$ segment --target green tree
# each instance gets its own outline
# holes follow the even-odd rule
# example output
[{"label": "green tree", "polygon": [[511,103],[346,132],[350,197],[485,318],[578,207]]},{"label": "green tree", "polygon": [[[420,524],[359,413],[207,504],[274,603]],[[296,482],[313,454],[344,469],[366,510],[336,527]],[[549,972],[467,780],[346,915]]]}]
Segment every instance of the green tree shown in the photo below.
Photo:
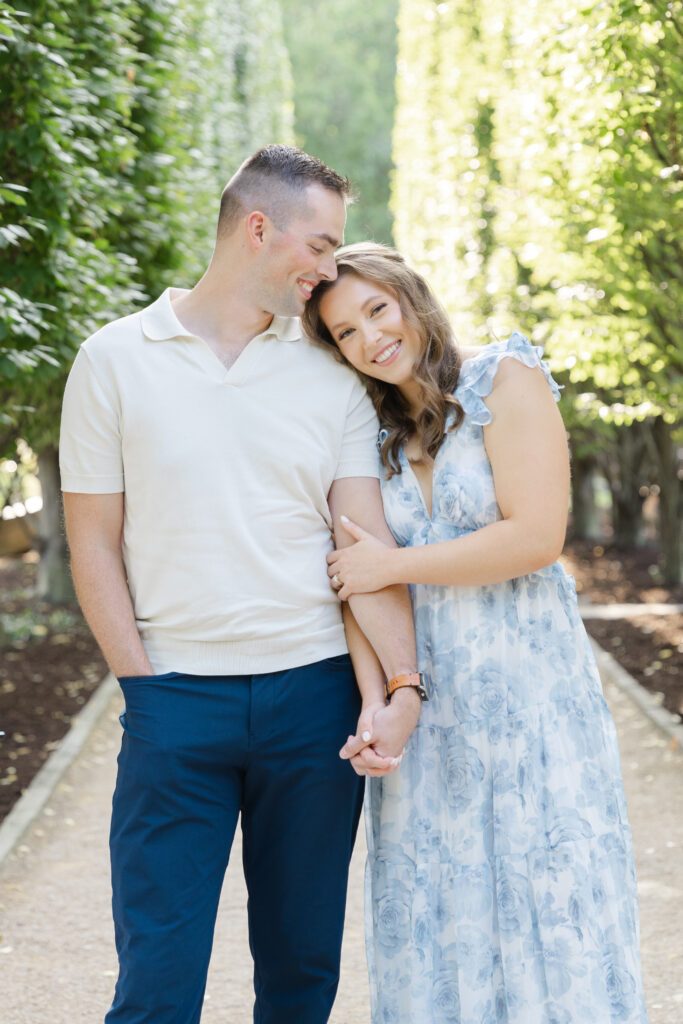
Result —
[{"label": "green tree", "polygon": [[[641,502],[639,491],[655,463],[660,491],[660,528],[667,580],[676,581],[681,573],[680,523],[683,506],[682,484],[672,466],[673,435],[683,400],[683,332],[678,311],[683,295],[680,236],[683,225],[683,190],[680,165],[681,123],[680,3],[633,3],[614,0],[591,8],[545,4],[531,20],[518,8],[509,23],[513,57],[505,89],[501,91],[497,132],[498,146],[511,158],[506,161],[508,195],[525,196],[524,215],[498,234],[528,286],[522,300],[535,322],[536,338],[548,341],[556,369],[563,373],[573,404],[569,423],[600,434],[600,421],[614,424],[613,443],[602,468],[611,484],[616,539],[631,541]],[[522,46],[534,48],[534,72],[520,71]],[[522,162],[530,152],[534,154],[532,168]]]},{"label": "green tree", "polygon": [[[43,360],[49,361],[53,358],[50,352],[39,344],[40,332],[46,325],[44,317],[45,305],[26,298],[9,287],[0,287],[0,381],[14,377],[27,368],[36,368]],[[13,183],[0,178],[0,249],[18,245],[23,240],[29,240],[31,236],[24,223],[19,223],[26,208],[28,188],[24,185]],[[23,43],[28,32],[24,14],[18,13],[8,4],[0,1],[0,60],[4,60],[17,44]],[[13,410],[6,400],[0,407],[0,439],[3,430],[11,426]],[[10,166],[5,166],[5,173],[11,173]],[[0,454],[3,446],[0,440]]]},{"label": "green tree", "polygon": [[503,49],[499,39],[486,37],[484,25],[489,7],[473,3],[420,3],[415,0],[403,0],[399,12],[398,102],[394,134],[394,157],[397,167],[392,195],[396,240],[400,249],[426,273],[451,312],[457,337],[467,344],[488,334],[487,320],[494,311],[489,265],[495,254],[495,222],[500,173],[492,144],[492,121],[495,111],[495,84]]},{"label": "green tree", "polygon": [[601,461],[612,488],[616,534],[632,540],[641,501],[639,490],[657,464],[666,577],[672,581],[680,575],[681,482],[672,470],[675,433],[682,400],[681,268],[681,209],[680,128],[681,122],[680,3],[610,1],[588,7],[551,0],[544,3],[426,4],[403,0],[400,13],[398,108],[395,136],[396,184],[393,198],[398,245],[426,270],[451,310],[460,339],[487,338],[519,326],[545,347],[557,376],[566,386],[564,410],[578,459]]},{"label": "green tree", "polygon": [[213,245],[217,215],[217,199],[228,177],[249,153],[268,141],[293,142],[293,110],[288,59],[283,40],[280,12],[276,0],[204,0],[203,4],[192,0],[146,0],[138,3],[139,12],[135,24],[138,50],[134,78],[131,126],[135,138],[136,158],[124,171],[133,196],[120,223],[122,248],[136,259],[147,299],[152,299],[168,285],[191,286],[206,266]]},{"label": "green tree", "polygon": [[349,177],[359,194],[359,202],[349,210],[346,234],[347,242],[369,238],[392,243],[392,220],[389,208],[390,179],[393,168],[391,137],[395,104],[395,66],[397,39],[396,19],[398,0],[376,0],[372,4],[359,0],[323,0],[315,5],[298,0],[282,0],[286,40],[292,63],[294,83],[295,127],[297,144]]}]

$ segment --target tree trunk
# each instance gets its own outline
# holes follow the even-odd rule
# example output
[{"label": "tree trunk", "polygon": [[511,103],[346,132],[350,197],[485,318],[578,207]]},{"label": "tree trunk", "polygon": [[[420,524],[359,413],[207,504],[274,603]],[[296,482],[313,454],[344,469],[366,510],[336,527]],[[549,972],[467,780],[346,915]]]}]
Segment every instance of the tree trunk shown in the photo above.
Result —
[{"label": "tree trunk", "polygon": [[682,536],[683,524],[683,481],[679,475],[678,456],[672,433],[672,427],[660,416],[653,421],[653,434],[658,461],[659,505],[659,527],[664,566],[664,579],[667,584],[675,585],[683,581],[683,540]]},{"label": "tree trunk", "polygon": [[613,510],[614,543],[617,547],[626,549],[635,547],[640,533],[641,519],[642,498],[625,493],[621,487],[612,492]]},{"label": "tree trunk", "polygon": [[602,538],[602,532],[599,525],[597,508],[595,503],[594,480],[594,460],[590,458],[583,458],[573,453],[571,467],[571,489],[572,503],[571,534],[574,539],[595,541]]},{"label": "tree trunk", "polygon": [[66,537],[63,527],[62,505],[57,447],[49,447],[38,454],[38,473],[41,485],[43,505],[40,515],[40,529],[38,578],[37,591],[39,596],[45,600],[55,603],[70,603],[76,600],[68,560]]},{"label": "tree trunk", "polygon": [[645,474],[644,462],[646,454],[646,446],[644,430],[642,424],[635,422],[626,426],[619,427],[616,432],[614,448],[600,457],[600,464],[609,485],[612,499],[612,522],[614,533],[613,541],[618,547],[631,548],[636,546],[641,525],[643,497],[640,493],[641,484]]}]

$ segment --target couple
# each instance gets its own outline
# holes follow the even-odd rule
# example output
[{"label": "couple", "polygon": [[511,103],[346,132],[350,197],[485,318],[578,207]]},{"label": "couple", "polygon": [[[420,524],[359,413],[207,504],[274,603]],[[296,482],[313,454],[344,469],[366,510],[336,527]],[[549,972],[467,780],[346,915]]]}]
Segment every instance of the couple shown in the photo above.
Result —
[{"label": "couple", "polygon": [[336,993],[348,867],[362,803],[363,776],[369,776],[368,948],[374,1024],[609,1024],[646,1021],[640,976],[635,882],[615,736],[569,580],[558,565],[568,494],[567,449],[553,382],[537,351],[520,334],[480,350],[457,350],[445,314],[422,279],[394,251],[369,243],[341,248],[349,183],[319,161],[288,146],[268,146],[247,160],[223,190],[214,255],[205,275],[191,291],[168,290],[147,309],[105,327],[82,345],[66,385],[61,438],[62,487],[75,583],[84,612],[124,693],[123,735],[111,825],[113,904],[120,973],[107,1024],[198,1024],[218,900],[237,820],[241,816],[257,1024],[324,1024]]}]

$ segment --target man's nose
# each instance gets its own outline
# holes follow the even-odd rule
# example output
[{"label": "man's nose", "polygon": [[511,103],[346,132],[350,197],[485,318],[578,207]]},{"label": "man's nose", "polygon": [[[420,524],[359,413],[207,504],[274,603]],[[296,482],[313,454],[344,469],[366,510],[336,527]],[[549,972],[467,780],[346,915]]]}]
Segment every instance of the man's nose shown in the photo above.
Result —
[{"label": "man's nose", "polygon": [[324,255],[317,268],[318,275],[323,279],[333,281],[338,277],[337,267],[333,251]]}]

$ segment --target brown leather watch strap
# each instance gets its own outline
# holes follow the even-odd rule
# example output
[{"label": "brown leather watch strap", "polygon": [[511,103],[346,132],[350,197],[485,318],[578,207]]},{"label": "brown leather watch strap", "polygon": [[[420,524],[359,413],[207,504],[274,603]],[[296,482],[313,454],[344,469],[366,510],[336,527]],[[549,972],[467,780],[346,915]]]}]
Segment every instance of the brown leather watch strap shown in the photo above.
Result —
[{"label": "brown leather watch strap", "polygon": [[415,673],[406,673],[398,675],[387,681],[385,685],[386,697],[390,700],[392,695],[397,689],[405,687],[412,687],[416,689],[420,697],[423,702],[429,700],[422,673],[417,672]]}]

